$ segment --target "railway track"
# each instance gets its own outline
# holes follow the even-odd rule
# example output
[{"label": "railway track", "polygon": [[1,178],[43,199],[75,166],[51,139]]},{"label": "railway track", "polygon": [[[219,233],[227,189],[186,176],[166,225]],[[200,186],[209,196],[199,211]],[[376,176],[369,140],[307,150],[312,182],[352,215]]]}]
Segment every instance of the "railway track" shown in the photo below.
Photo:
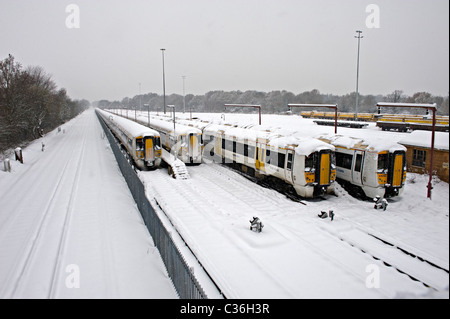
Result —
[{"label": "railway track", "polygon": [[[366,294],[376,298],[395,298],[402,285],[410,286],[424,294],[431,287],[436,290],[442,289],[442,285],[436,285],[435,281],[448,278],[448,273],[437,276],[434,270],[417,274],[415,261],[407,260],[411,257],[396,249],[400,254],[388,255],[393,252],[388,250],[386,255],[386,244],[365,232],[355,223],[340,216],[338,222],[325,224],[312,211],[320,209],[327,201],[316,200],[306,202],[307,206],[286,198],[286,195],[265,187],[255,187],[253,182],[230,169],[216,164],[206,164],[199,167],[189,167],[192,179],[187,181],[174,181],[162,172],[145,172],[152,176],[145,179],[145,183],[153,185],[151,193],[190,247],[201,263],[227,297],[255,297],[255,291],[245,289],[241,282],[236,282],[235,276],[242,278],[245,273],[258,273],[264,283],[258,290],[257,297],[294,298],[311,297],[312,292],[307,293],[292,283],[303,284],[305,279],[304,274],[314,278],[322,284],[325,280],[337,281],[328,265],[334,265],[335,271],[358,287],[352,292],[360,298]],[[389,278],[390,284],[375,292],[367,293],[367,287],[360,291],[366,275],[364,266],[374,262],[380,267],[382,278]],[[261,243],[248,231],[246,223],[251,216],[259,216],[267,225],[262,234],[269,233],[271,239]],[[226,263],[227,258],[236,259],[236,264],[242,264],[242,270],[230,272]],[[306,265],[301,263],[298,254],[303,253],[309,256],[311,264]],[[316,263],[325,267],[322,279],[321,271],[312,271],[310,267]],[[286,256],[278,255],[287,247],[291,247],[294,255]],[[211,248],[215,242],[223,255]],[[330,283],[330,297],[336,292]],[[273,286],[274,290],[269,293],[266,288]],[[256,281],[248,280],[258,286]],[[343,199],[333,197],[335,201]],[[350,236],[357,234],[356,238]],[[430,281],[428,277],[435,278]]]}]

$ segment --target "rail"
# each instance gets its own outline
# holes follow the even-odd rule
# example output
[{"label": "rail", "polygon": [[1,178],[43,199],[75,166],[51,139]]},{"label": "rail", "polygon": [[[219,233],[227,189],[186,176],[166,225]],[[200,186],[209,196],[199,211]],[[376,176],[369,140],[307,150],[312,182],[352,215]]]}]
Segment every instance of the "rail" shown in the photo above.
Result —
[{"label": "rail", "polygon": [[128,161],[121,151],[116,142],[115,138],[106,126],[103,120],[98,116],[100,122],[108,139],[120,169],[125,179],[150,234],[155,244],[158,249],[169,275],[180,298],[185,299],[207,299],[206,294],[190,269],[184,258],[176,246],[169,233],[166,229],[151,205],[146,196],[144,186],[134,170],[130,165]]}]

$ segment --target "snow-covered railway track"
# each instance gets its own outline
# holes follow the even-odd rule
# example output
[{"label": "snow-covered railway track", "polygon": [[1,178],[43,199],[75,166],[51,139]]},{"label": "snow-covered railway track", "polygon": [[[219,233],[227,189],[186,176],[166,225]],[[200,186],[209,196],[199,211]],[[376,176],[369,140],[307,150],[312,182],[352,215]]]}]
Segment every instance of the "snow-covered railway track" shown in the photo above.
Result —
[{"label": "snow-covered railway track", "polygon": [[434,264],[419,256],[413,254],[395,244],[389,242],[370,233],[362,227],[355,226],[350,220],[349,224],[354,226],[341,231],[327,227],[320,227],[344,242],[366,254],[370,255],[373,259],[381,261],[385,266],[394,268],[400,273],[405,275],[413,280],[422,283],[425,287],[430,287],[437,291],[444,291],[448,285],[449,279],[449,274],[448,270]]},{"label": "snow-covered railway track", "polygon": [[[237,264],[251,265],[251,269],[258,269],[258,272],[263,273],[266,283],[269,282],[273,290],[274,296],[283,296],[292,298],[296,297],[280,284],[280,281],[275,274],[264,268],[258,262],[257,256],[253,253],[247,253],[230,237],[228,233],[223,231],[224,226],[222,217],[227,215],[227,208],[221,207],[215,199],[210,197],[199,197],[199,189],[192,185],[187,181],[180,183],[170,183],[163,172],[163,176],[153,176],[156,180],[158,187],[154,189],[154,195],[158,202],[161,208],[171,221],[176,228],[180,235],[189,245],[191,250],[203,266],[207,269],[208,273],[212,273],[215,281],[227,298],[242,298],[242,292],[233,287],[232,281],[227,277],[227,273],[222,270],[219,263],[215,263],[216,256],[211,256],[211,251],[205,250],[202,243],[197,244],[194,233],[199,232],[207,233],[219,243],[228,243],[233,246],[233,251],[235,251],[234,259]],[[194,224],[198,223],[202,224],[201,229],[183,227],[185,223]],[[172,196],[174,192],[179,197],[178,204],[174,204]],[[248,278],[249,282],[257,281],[256,277],[252,279]],[[234,207],[239,209],[239,204]],[[216,252],[220,254],[220,249]]]},{"label": "snow-covered railway track", "polygon": [[[149,192],[156,199],[190,248],[213,279],[228,298],[321,298],[325,297],[392,298],[403,289],[425,294],[427,288],[380,261],[376,261],[372,256],[352,246],[328,229],[323,229],[321,221],[311,212],[323,203],[312,202],[312,205],[305,206],[287,199],[286,196],[268,188],[261,187],[229,169],[215,164],[208,164],[197,167],[189,167],[191,181],[175,181],[162,172],[147,172],[141,175],[148,187],[152,188]],[[368,275],[365,268],[372,264],[378,264],[381,276],[390,284],[376,290],[367,288],[365,279]],[[265,225],[263,232],[259,234],[249,231],[249,220],[254,216],[259,216]],[[346,227],[353,228],[351,224],[345,223]]]}]

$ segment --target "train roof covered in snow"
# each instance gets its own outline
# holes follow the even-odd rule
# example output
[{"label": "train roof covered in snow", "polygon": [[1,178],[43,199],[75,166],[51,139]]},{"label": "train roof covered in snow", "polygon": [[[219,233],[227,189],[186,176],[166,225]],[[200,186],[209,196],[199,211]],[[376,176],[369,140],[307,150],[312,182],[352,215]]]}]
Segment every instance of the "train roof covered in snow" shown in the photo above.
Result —
[{"label": "train roof covered in snow", "polygon": [[406,148],[398,143],[393,141],[387,140],[384,138],[376,137],[372,137],[358,138],[344,135],[336,134],[323,134],[316,137],[323,141],[325,141],[337,147],[341,147],[349,149],[355,149],[366,150],[370,152],[377,152],[377,153],[385,151],[393,152],[398,151],[406,151]]},{"label": "train roof covered in snow", "polygon": [[[153,118],[151,118],[150,122],[150,126],[155,129],[163,131],[167,133],[172,134],[174,131],[174,125],[172,121]],[[200,135],[202,134],[201,130],[194,127],[184,125],[177,123],[176,122],[175,129],[175,133],[179,135],[196,134]]]},{"label": "train roof covered in snow", "polygon": [[157,136],[161,135],[157,131],[128,119],[124,118],[102,110],[97,108],[96,111],[104,117],[108,118],[114,123],[134,137]]}]

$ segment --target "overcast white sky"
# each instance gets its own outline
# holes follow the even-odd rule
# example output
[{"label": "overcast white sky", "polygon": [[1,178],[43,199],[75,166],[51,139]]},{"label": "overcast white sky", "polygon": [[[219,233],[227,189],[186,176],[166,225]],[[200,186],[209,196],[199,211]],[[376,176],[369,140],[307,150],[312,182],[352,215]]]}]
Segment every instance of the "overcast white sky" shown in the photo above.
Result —
[{"label": "overcast white sky", "polygon": [[[361,41],[360,88],[361,94],[387,94],[398,89],[409,95],[422,90],[437,95],[447,95],[449,90],[449,0],[169,0],[0,0],[0,59],[6,58],[9,53],[25,66],[39,65],[52,75],[58,86],[66,88],[70,97],[77,99],[85,98],[92,101],[100,99],[119,100],[139,94],[139,82],[143,93],[153,92],[162,94],[162,62],[161,47],[166,49],[165,57],[167,94],[176,93],[182,94],[182,75],[186,75],[186,93],[203,94],[212,90],[257,90],[261,91],[286,90],[297,94],[307,90],[317,89],[323,93],[343,94],[354,92],[356,87],[357,30],[362,30],[364,37]],[[80,7],[80,28],[66,28],[66,7],[71,3]],[[365,8],[370,4],[376,4],[380,9],[380,28],[367,28],[366,19],[370,15]]]}]

